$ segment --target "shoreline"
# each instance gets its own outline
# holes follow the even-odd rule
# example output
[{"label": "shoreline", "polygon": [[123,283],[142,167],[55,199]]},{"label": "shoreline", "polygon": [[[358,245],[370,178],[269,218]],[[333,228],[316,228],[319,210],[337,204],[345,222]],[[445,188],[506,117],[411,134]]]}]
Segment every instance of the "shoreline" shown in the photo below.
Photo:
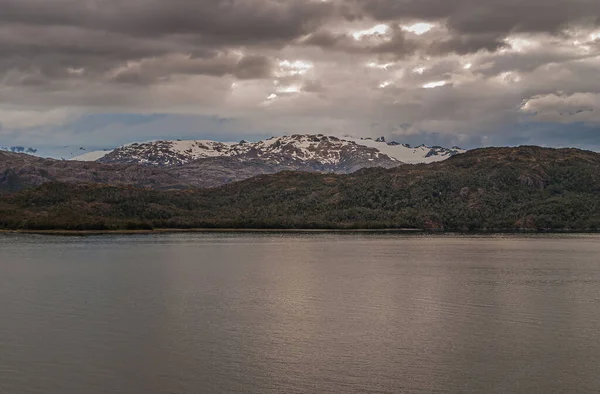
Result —
[{"label": "shoreline", "polygon": [[497,229],[461,231],[457,230],[403,229],[261,229],[239,228],[195,228],[191,229],[161,229],[119,230],[20,230],[0,229],[0,234],[18,234],[41,235],[70,236],[122,235],[141,235],[164,234],[201,233],[339,233],[343,234],[364,233],[382,233],[415,234],[442,235],[447,234],[480,235],[501,234],[599,234],[599,231],[587,230],[515,230]]},{"label": "shoreline", "polygon": [[27,234],[50,235],[127,235],[148,234],[209,233],[381,233],[385,232],[392,233],[423,233],[428,231],[421,229],[259,229],[237,228],[194,228],[192,229],[152,229],[146,230],[142,229],[138,230],[4,230],[0,230],[0,234]]}]

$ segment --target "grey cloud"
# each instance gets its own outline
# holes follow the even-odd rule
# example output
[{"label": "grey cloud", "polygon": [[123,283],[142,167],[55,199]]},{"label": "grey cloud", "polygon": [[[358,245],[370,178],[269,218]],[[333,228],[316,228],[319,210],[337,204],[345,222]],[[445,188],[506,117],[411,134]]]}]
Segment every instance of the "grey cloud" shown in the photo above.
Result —
[{"label": "grey cloud", "polygon": [[314,93],[322,93],[325,91],[325,87],[323,85],[320,81],[312,80],[308,80],[310,81],[306,81],[302,87],[303,92]]},{"label": "grey cloud", "polygon": [[299,44],[304,45],[316,46],[324,50],[337,51],[359,54],[388,55],[392,58],[400,59],[415,53],[419,47],[419,43],[415,40],[408,39],[406,33],[399,28],[393,28],[389,37],[371,40],[367,39],[358,40],[346,33],[337,33],[325,30],[321,30],[304,37],[298,41]]},{"label": "grey cloud", "polygon": [[267,57],[258,55],[248,55],[250,56],[245,56],[237,62],[233,68],[232,73],[235,76],[240,79],[259,79],[272,77],[274,66],[273,61]]},{"label": "grey cloud", "polygon": [[284,39],[290,39],[306,33],[333,13],[333,5],[325,2],[296,0],[282,2],[274,0],[207,0],[192,2],[185,0],[87,0],[0,0],[0,22],[52,26],[56,25],[71,26],[82,26],[96,30],[109,31],[135,35],[156,37],[177,34],[193,33],[231,42],[243,43]]},{"label": "grey cloud", "polygon": [[596,123],[600,122],[600,94],[586,93],[578,93],[570,95],[560,95],[554,94],[534,96],[525,102],[521,109],[526,113],[530,114],[538,120],[547,122],[574,123],[580,122],[584,123],[588,122],[592,123]]},{"label": "grey cloud", "polygon": [[[0,82],[12,86],[41,86],[62,88],[61,80],[85,79],[95,82],[102,82],[112,70],[134,63],[143,63],[144,68],[126,70],[107,79],[115,81],[146,84],[164,81],[177,74],[222,76],[231,75],[239,79],[267,78],[272,75],[273,61],[263,54],[274,48],[280,48],[292,40],[311,31],[333,15],[334,5],[318,1],[295,0],[283,2],[276,0],[205,0],[193,2],[180,0],[0,0],[0,54]],[[245,55],[238,61],[231,59],[215,59],[218,54],[237,50]],[[172,61],[161,63],[161,59],[181,58],[188,55],[194,57],[183,64]],[[77,74],[70,71],[80,69],[85,72]]]},{"label": "grey cloud", "polygon": [[447,21],[448,26],[452,29],[463,34],[480,34],[485,33],[508,34],[512,32],[546,32],[555,33],[572,23],[583,22],[594,24],[600,23],[600,4],[595,0],[490,0],[484,1],[458,0],[355,0],[355,4],[364,12],[380,20],[413,19],[432,21]]},{"label": "grey cloud", "polygon": [[325,30],[320,30],[309,35],[301,40],[300,39],[300,43],[306,45],[312,45],[326,49],[330,49],[339,46],[348,46],[351,39],[347,34],[335,33]]},{"label": "grey cloud", "polygon": [[378,20],[387,22],[402,21],[408,22],[421,20],[446,25],[450,32],[449,36],[431,44],[428,52],[432,55],[441,55],[453,52],[460,54],[474,53],[480,50],[495,51],[504,46],[503,39],[511,34],[518,33],[541,33],[560,34],[566,29],[583,24],[590,26],[600,26],[600,3],[596,0],[489,0],[476,2],[469,0],[355,0],[354,4],[365,15],[369,15]]},{"label": "grey cloud", "polygon": [[480,57],[473,66],[473,71],[484,76],[489,77],[503,73],[513,71],[523,73],[527,73],[535,71],[542,67],[546,66],[553,63],[566,63],[585,60],[590,55],[584,55],[568,53],[555,50],[551,45],[541,50],[536,50],[526,53],[487,54]]},{"label": "grey cloud", "polygon": [[[0,59],[0,72],[10,69],[30,70],[32,76],[21,81],[43,84],[43,78],[71,78],[66,69],[71,68],[86,68],[86,76],[100,75],[122,63],[180,53],[209,59],[217,52],[233,48],[246,47],[252,56],[299,42],[328,50],[367,55],[371,54],[400,59],[419,51],[431,56],[442,56],[449,53],[468,54],[483,50],[492,52],[504,46],[502,33],[514,30],[514,25],[501,33],[480,32],[468,23],[480,21],[480,15],[497,15],[499,22],[484,23],[485,26],[503,25],[503,15],[514,12],[515,19],[530,18],[536,23],[546,16],[532,15],[532,11],[542,3],[535,3],[521,13],[514,11],[524,2],[512,0],[505,2],[490,0],[473,5],[471,1],[423,0],[409,0],[331,1],[327,2],[298,0],[282,2],[274,0],[206,0],[193,2],[178,0],[0,0],[0,52],[7,54]],[[323,27],[350,20],[366,19],[370,15],[387,21],[415,19],[447,22],[454,32],[444,36],[410,37],[395,27],[390,41],[359,43],[346,33],[334,32]],[[560,16],[569,20],[589,9],[590,1],[580,0],[564,9]],[[264,64],[252,73],[245,66],[231,74],[243,79],[269,75]],[[553,10],[563,3],[559,0],[549,0],[548,10]],[[208,75],[223,75],[231,72],[225,71]],[[525,31],[526,21],[522,21],[520,29]]]},{"label": "grey cloud", "polygon": [[258,79],[271,77],[273,73],[274,63],[267,57],[254,55],[244,56],[240,58],[231,54],[218,54],[210,58],[193,58],[186,55],[177,54],[158,58],[145,59],[137,63],[115,70],[110,80],[121,83],[150,84],[180,74],[219,76],[232,75],[240,79]]},{"label": "grey cloud", "polygon": [[502,37],[494,34],[453,35],[446,32],[442,34],[428,34],[416,37],[403,31],[402,29],[396,27],[392,29],[391,38],[377,42],[365,42],[361,40],[355,40],[351,35],[344,33],[338,33],[325,30],[320,30],[298,40],[299,44],[316,46],[326,50],[334,50],[353,53],[387,54],[397,58],[402,58],[420,51],[425,54],[433,56],[441,56],[453,53],[461,55],[483,51],[493,52],[508,46]]},{"label": "grey cloud", "polygon": [[438,0],[355,0],[355,4],[362,12],[372,16],[377,19],[383,21],[387,20],[406,19],[415,19],[431,21],[446,18],[454,12],[462,5],[467,3],[467,0],[456,1]]},{"label": "grey cloud", "polygon": [[[598,33],[599,0],[255,0],[0,0],[0,124],[27,127],[36,116],[35,125],[74,116],[81,112],[185,113],[231,117],[253,124],[253,129],[274,132],[302,132],[306,129],[355,133],[391,133],[400,124],[408,124],[410,133],[425,130],[435,135],[468,135],[465,140],[476,141],[485,131],[532,115],[519,109],[524,102],[538,105],[545,118],[568,122],[583,118],[594,123],[600,102],[590,99],[588,112],[557,118],[556,113],[574,108],[572,99],[555,100],[550,111],[548,97],[576,97],[581,94],[600,95],[600,80],[596,77],[600,66],[600,37],[594,41],[591,32]],[[389,26],[388,34],[355,39],[353,33],[383,23]],[[436,26],[420,36],[399,27],[426,21]],[[535,46],[512,49],[508,37],[535,41]],[[423,90],[423,86],[445,80],[445,87]],[[65,110],[49,117],[48,109]],[[381,128],[370,130],[370,123],[381,124]]]},{"label": "grey cloud", "polygon": [[[141,39],[114,33],[102,32],[80,28],[59,26],[53,27],[25,26],[1,26],[0,31],[0,52],[4,54],[0,59],[0,73],[10,70],[29,70],[33,73],[39,73],[50,78],[67,77],[67,68],[85,68],[88,75],[105,72],[123,62],[150,57],[163,55],[174,52],[190,52],[195,48],[175,41]],[[209,55],[215,51],[204,51]]]},{"label": "grey cloud", "polygon": [[472,35],[455,35],[448,38],[433,41],[426,49],[427,53],[436,56],[452,53],[456,53],[462,55],[473,53],[483,50],[490,52],[494,52],[502,48],[506,48],[507,44],[501,38],[493,34],[474,34]]},{"label": "grey cloud", "polygon": [[499,0],[487,4],[464,9],[460,12],[456,12],[450,17],[448,22],[450,27],[465,33],[481,33],[492,32],[499,33],[522,32],[542,32],[557,33],[572,23],[586,21],[593,24],[598,24],[600,8],[597,1],[593,0],[530,0],[526,2],[518,0]]}]

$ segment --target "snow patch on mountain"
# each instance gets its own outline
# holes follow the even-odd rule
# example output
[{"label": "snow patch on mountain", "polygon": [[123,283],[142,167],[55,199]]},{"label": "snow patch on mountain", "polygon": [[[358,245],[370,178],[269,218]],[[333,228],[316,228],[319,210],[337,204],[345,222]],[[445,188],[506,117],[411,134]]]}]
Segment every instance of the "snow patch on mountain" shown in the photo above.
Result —
[{"label": "snow patch on mountain", "polygon": [[78,156],[71,159],[70,160],[74,161],[91,162],[96,161],[102,158],[113,151],[109,150],[102,150],[100,151],[92,151]]},{"label": "snow patch on mountain", "polygon": [[370,147],[377,149],[383,153],[393,158],[408,164],[429,163],[441,161],[445,160],[452,156],[466,152],[466,150],[456,147],[450,149],[437,146],[431,147],[423,145],[412,147],[407,144],[402,144],[395,142],[387,143],[383,137],[381,137],[375,140],[369,139],[346,137],[342,137],[346,140],[354,142],[359,145]]},{"label": "snow patch on mountain", "polygon": [[415,147],[394,142],[387,143],[383,137],[376,140],[346,137],[319,135],[295,135],[272,138],[256,142],[242,141],[238,143],[203,140],[188,140],[155,141],[125,145],[109,152],[93,152],[77,157],[76,160],[100,161],[106,163],[134,163],[153,166],[174,166],[183,165],[201,159],[219,157],[232,157],[243,161],[256,160],[273,165],[289,166],[290,169],[305,169],[319,171],[348,172],[367,167],[393,167],[407,163],[428,163],[444,160],[456,154],[463,153],[464,150],[457,148],[428,147],[423,145]]}]

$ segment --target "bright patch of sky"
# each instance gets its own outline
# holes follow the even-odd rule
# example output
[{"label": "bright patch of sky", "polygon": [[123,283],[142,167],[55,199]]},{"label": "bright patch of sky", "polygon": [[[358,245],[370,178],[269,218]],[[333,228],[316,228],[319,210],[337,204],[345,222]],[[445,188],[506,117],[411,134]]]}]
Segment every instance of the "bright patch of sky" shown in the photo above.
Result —
[{"label": "bright patch of sky", "polygon": [[505,40],[510,46],[514,50],[518,52],[524,52],[533,48],[538,47],[539,43],[533,40],[524,38],[516,37],[510,37]]},{"label": "bright patch of sky", "polygon": [[431,82],[426,84],[421,87],[428,89],[430,89],[444,86],[448,83],[445,81],[434,81],[436,82]]},{"label": "bright patch of sky", "polygon": [[521,81],[521,77],[517,73],[511,72],[506,72],[499,75],[499,79],[503,82],[507,84],[520,82]]},{"label": "bright patch of sky", "polygon": [[282,60],[279,64],[280,69],[283,74],[292,75],[304,75],[310,70],[314,67],[312,63],[307,61],[297,60],[296,61]]},{"label": "bright patch of sky", "polygon": [[379,64],[374,62],[371,62],[366,65],[370,68],[376,68],[386,70],[390,67],[394,65],[394,63]]},{"label": "bright patch of sky", "polygon": [[429,23],[420,22],[422,23],[418,23],[408,26],[402,26],[402,29],[409,32],[413,33],[417,35],[421,35],[427,33],[435,26]]},{"label": "bright patch of sky", "polygon": [[288,94],[297,93],[301,91],[300,87],[293,85],[291,86],[287,86],[277,89],[277,93],[281,93]]},{"label": "bright patch of sky", "polygon": [[365,37],[377,36],[381,36],[385,35],[389,32],[390,28],[388,25],[383,24],[379,24],[369,29],[353,32],[352,35],[353,36],[355,40],[360,40],[364,38]]},{"label": "bright patch of sky", "polygon": [[82,75],[85,71],[85,69],[83,68],[69,68],[71,67],[67,68],[67,72],[72,75]]}]

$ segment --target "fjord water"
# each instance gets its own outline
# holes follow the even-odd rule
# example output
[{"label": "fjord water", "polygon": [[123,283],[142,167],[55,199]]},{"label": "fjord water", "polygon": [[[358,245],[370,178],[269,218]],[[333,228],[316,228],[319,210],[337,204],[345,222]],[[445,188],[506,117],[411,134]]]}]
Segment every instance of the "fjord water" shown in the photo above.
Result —
[{"label": "fjord water", "polygon": [[0,393],[12,393],[329,393],[470,392],[501,393],[598,392],[600,385],[600,237],[591,235],[549,236],[414,236],[371,234],[318,234],[198,234],[78,237],[53,237],[33,235],[0,235]]}]

